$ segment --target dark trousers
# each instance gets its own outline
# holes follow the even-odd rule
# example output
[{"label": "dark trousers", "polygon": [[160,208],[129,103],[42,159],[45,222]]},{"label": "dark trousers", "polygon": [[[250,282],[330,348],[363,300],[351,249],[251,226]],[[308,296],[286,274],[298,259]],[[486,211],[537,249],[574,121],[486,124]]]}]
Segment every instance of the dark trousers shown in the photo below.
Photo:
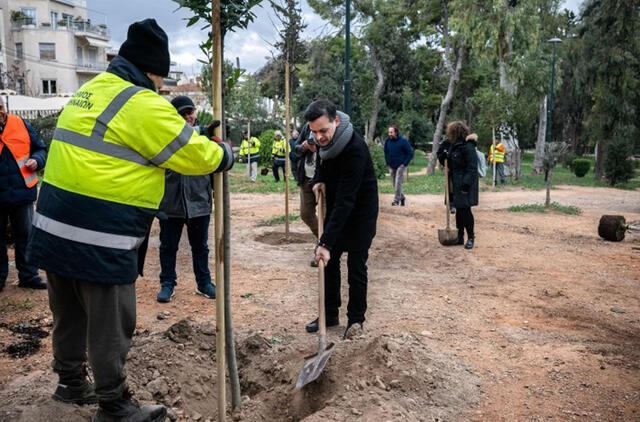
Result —
[{"label": "dark trousers", "polygon": [[469,206],[465,208],[456,208],[456,226],[459,231],[459,235],[463,236],[465,228],[467,232],[468,238],[474,238],[474,217]]},{"label": "dark trousers", "polygon": [[297,167],[299,163],[299,161],[296,161],[290,160],[290,165],[291,173],[296,183],[299,183]]},{"label": "dark trousers", "polygon": [[95,283],[67,278],[47,272],[50,309],[53,315],[52,345],[54,358],[52,364],[53,370],[63,379],[79,372],[82,365],[87,359],[92,369],[95,383],[95,391],[100,401],[110,401],[120,398],[126,386],[126,375],[124,367],[136,323],[136,307],[135,284],[113,285]]},{"label": "dark trousers", "polygon": [[175,286],[177,277],[176,270],[176,257],[183,228],[186,223],[188,237],[192,253],[193,268],[197,284],[200,285],[211,283],[211,276],[208,263],[209,250],[208,245],[208,232],[210,219],[210,215],[198,217],[186,219],[184,218],[169,218],[165,220],[160,220],[160,262],[161,266],[160,283],[171,283]]},{"label": "dark trousers", "polygon": [[0,284],[4,284],[8,276],[8,263],[7,246],[5,234],[8,223],[10,222],[15,243],[15,260],[19,281],[29,281],[38,276],[38,268],[28,263],[26,259],[26,249],[28,240],[32,225],[33,213],[33,203],[28,203],[15,206],[4,204],[0,205]]},{"label": "dark trousers", "polygon": [[273,175],[275,179],[276,183],[280,181],[279,172],[278,168],[282,168],[283,179],[285,176],[286,178],[285,169],[285,161],[283,160],[274,159],[272,167]]},{"label": "dark trousers", "polygon": [[[349,323],[360,322],[365,322],[365,314],[367,307],[367,286],[368,282],[367,269],[368,250],[363,250],[359,251],[349,251],[347,260],[349,291],[349,299],[347,307],[347,315]],[[331,257],[325,269],[325,309],[327,318],[337,317],[339,314],[339,309],[341,305],[341,299],[340,288],[341,284],[340,263],[341,256],[344,251],[335,248],[331,252]]]},{"label": "dark trousers", "polygon": [[[497,175],[501,176],[500,177],[500,185],[504,185],[506,181],[506,178],[504,168],[504,163],[496,163],[496,171],[493,175],[493,178],[494,184],[498,185],[497,184]],[[493,168],[493,164],[491,164],[492,170]]]}]

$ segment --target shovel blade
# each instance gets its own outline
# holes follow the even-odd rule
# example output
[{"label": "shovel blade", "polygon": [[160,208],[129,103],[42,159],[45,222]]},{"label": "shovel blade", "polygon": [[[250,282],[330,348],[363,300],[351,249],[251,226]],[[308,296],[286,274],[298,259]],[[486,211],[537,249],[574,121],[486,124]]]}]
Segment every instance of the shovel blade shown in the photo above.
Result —
[{"label": "shovel blade", "polygon": [[444,246],[456,245],[458,238],[458,229],[447,228],[443,229],[438,229],[438,238],[440,243]]},{"label": "shovel blade", "polygon": [[325,349],[320,351],[316,354],[306,358],[297,381],[295,388],[300,389],[305,385],[317,379],[326,365],[334,349],[334,343],[330,343]]}]

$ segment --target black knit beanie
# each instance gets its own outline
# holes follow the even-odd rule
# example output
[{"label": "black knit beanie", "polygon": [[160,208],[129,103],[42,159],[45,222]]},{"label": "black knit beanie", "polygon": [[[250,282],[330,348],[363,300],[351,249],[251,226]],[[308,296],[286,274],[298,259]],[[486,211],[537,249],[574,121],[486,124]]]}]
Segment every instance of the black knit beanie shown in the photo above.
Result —
[{"label": "black knit beanie", "polygon": [[164,77],[168,76],[170,65],[170,58],[167,35],[154,19],[150,18],[142,21],[131,24],[128,29],[127,39],[121,46],[118,54],[134,64],[137,68],[143,72],[147,72]]},{"label": "black knit beanie", "polygon": [[193,102],[188,96],[180,95],[171,100],[171,104],[175,107],[179,114],[180,113],[186,109],[195,109],[195,106]]}]

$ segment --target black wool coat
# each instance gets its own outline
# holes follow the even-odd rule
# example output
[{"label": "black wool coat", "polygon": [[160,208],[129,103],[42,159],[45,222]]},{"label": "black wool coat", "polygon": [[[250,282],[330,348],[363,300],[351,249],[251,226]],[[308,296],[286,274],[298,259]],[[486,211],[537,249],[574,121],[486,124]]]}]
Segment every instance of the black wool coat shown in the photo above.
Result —
[{"label": "black wool coat", "polygon": [[478,205],[479,182],[477,168],[476,140],[459,140],[452,144],[449,142],[443,142],[438,149],[437,156],[441,164],[444,165],[444,159],[448,157],[448,162],[451,184],[451,189],[452,205],[458,208],[465,208]]},{"label": "black wool coat", "polygon": [[324,244],[330,250],[339,249],[345,251],[359,251],[368,249],[376,233],[376,224],[378,212],[378,194],[377,181],[368,147],[361,135],[354,131],[351,139],[340,154],[336,158],[321,160],[311,184],[323,182],[326,186],[326,205],[327,211],[325,219],[324,232],[320,240],[320,244]]}]

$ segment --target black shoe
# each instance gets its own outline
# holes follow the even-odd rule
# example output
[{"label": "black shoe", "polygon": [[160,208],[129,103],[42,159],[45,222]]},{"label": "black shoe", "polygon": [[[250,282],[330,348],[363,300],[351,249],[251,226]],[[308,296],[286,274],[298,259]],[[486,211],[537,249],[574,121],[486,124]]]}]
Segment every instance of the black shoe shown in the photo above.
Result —
[{"label": "black shoe", "polygon": [[1,281],[3,282],[0,282],[0,292],[4,289],[5,285],[5,281]]},{"label": "black shoe", "polygon": [[405,206],[405,202],[406,198],[402,198],[400,201],[400,206]]},{"label": "black shoe", "polygon": [[[308,324],[307,324],[305,328],[307,332],[312,333],[317,332],[319,329],[319,318],[316,318],[315,320]],[[326,327],[331,327],[339,325],[339,317],[327,317],[326,320]]]},{"label": "black shoe", "polygon": [[466,248],[464,249],[472,249],[474,246],[474,238],[469,238],[466,243],[464,247]]},{"label": "black shoe", "polygon": [[61,375],[56,389],[52,396],[53,399],[65,403],[72,403],[77,405],[92,404],[97,403],[98,399],[95,393],[93,384],[88,377],[88,373],[86,367],[83,366],[80,371],[70,374]]},{"label": "black shoe", "polygon": [[459,233],[457,240],[457,245],[463,245],[464,243],[464,234],[460,235]]},{"label": "black shoe", "polygon": [[23,288],[38,289],[47,289],[47,285],[45,281],[39,276],[37,276],[27,281],[19,281],[18,286],[19,287]]},{"label": "black shoe", "polygon": [[129,397],[125,397],[113,401],[105,402],[101,401],[97,412],[93,417],[92,422],[162,422],[167,418],[167,412],[166,407],[161,405],[155,405],[141,406]]},{"label": "black shoe", "polygon": [[343,335],[343,340],[349,339],[362,335],[364,331],[363,326],[363,322],[349,322],[345,331]]},{"label": "black shoe", "polygon": [[396,206],[399,205],[399,202],[394,200],[391,204],[392,206]]},{"label": "black shoe", "polygon": [[99,402],[94,390],[94,386],[85,379],[80,379],[74,382],[70,381],[65,383],[61,380],[52,396],[54,400],[66,403],[72,403],[78,405],[93,404]]}]

